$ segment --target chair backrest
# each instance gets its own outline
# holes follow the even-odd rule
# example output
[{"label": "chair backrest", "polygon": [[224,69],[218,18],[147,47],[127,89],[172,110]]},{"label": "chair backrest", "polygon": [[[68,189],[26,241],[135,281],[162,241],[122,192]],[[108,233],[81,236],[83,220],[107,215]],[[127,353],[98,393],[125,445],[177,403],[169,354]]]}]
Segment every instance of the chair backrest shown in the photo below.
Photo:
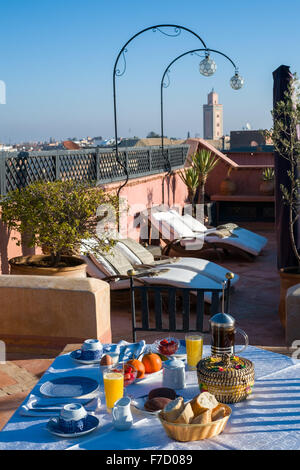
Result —
[{"label": "chair backrest", "polygon": [[[211,292],[212,300],[210,307],[210,316],[220,311],[220,293],[223,289],[213,289],[209,290],[205,289],[180,288],[171,286],[159,285],[138,285],[131,276],[131,296],[132,326],[133,342],[136,342],[136,331],[143,331],[178,332],[204,332],[204,312],[205,308],[204,293]],[[140,299],[139,309],[141,313],[141,319],[137,325],[137,308],[136,295],[138,292]],[[153,309],[154,313],[153,318],[150,318],[150,294],[152,295]],[[191,318],[191,307],[193,307],[195,312],[195,318]],[[193,296],[193,301],[191,302]]]}]

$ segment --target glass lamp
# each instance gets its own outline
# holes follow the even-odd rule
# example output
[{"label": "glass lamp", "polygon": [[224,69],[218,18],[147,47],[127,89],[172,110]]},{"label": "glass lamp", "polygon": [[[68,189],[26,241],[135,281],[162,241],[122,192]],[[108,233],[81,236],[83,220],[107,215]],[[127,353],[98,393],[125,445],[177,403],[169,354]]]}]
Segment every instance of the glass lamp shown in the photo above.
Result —
[{"label": "glass lamp", "polygon": [[214,60],[210,58],[210,57],[209,53],[205,53],[205,58],[200,62],[199,66],[199,70],[201,74],[205,76],[209,76],[213,75],[216,71],[217,70],[217,66]]},{"label": "glass lamp", "polygon": [[236,69],[235,74],[230,80],[230,84],[231,86],[234,90],[238,90],[242,88],[244,84],[244,79],[243,77],[239,75],[238,70],[237,71]]}]

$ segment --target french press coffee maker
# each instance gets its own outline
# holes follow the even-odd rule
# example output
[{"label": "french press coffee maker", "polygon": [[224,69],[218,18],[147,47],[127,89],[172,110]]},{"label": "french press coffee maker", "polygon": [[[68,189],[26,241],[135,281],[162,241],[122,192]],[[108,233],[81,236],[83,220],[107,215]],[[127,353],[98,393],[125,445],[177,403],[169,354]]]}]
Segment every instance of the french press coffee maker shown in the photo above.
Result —
[{"label": "french press coffee maker", "polygon": [[[211,331],[211,352],[212,356],[221,356],[224,354],[238,354],[245,350],[249,344],[249,340],[247,335],[242,329],[235,327],[235,320],[232,316],[225,312],[225,290],[227,295],[227,310],[229,307],[229,297],[230,283],[234,276],[233,273],[226,273],[226,281],[223,282],[222,311],[221,313],[217,313],[210,319]],[[245,345],[240,351],[235,351],[235,337],[236,333],[240,333],[244,337]]]}]

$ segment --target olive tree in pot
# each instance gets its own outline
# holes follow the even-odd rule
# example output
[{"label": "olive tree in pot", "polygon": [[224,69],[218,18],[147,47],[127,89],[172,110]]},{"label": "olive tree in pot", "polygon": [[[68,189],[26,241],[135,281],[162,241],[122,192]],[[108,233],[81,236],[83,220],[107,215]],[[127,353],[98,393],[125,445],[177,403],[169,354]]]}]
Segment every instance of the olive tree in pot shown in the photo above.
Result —
[{"label": "olive tree in pot", "polygon": [[[40,247],[44,254],[42,255],[22,256],[10,259],[11,274],[68,276],[75,277],[82,277],[86,275],[86,264],[78,255],[86,240],[92,237],[97,239],[97,243],[93,249],[90,245],[88,249],[96,252],[109,250],[114,243],[114,239],[109,229],[101,234],[97,234],[97,224],[107,215],[107,206],[112,207],[118,214],[118,199],[115,195],[104,192],[101,188],[93,186],[88,183],[69,181],[57,181],[55,182],[35,182],[22,189],[18,189],[10,192],[1,199],[2,213],[2,220],[10,229],[15,230],[26,237],[26,241],[29,247]],[[14,237],[19,246],[21,241]],[[106,211],[101,211],[102,206]]]},{"label": "olive tree in pot", "polygon": [[299,195],[300,185],[300,179],[296,176],[299,170],[300,158],[300,143],[297,130],[300,122],[300,110],[299,87],[295,74],[285,93],[284,100],[278,102],[272,114],[274,121],[273,129],[265,133],[272,138],[275,150],[280,156],[288,161],[289,165],[288,176],[289,182],[288,186],[282,185],[280,187],[284,204],[288,207],[289,221],[288,231],[291,247],[294,254],[295,262],[295,266],[281,268],[279,273],[281,282],[280,293],[279,316],[284,327],[286,323],[286,310],[285,305],[286,299],[286,295],[288,288],[296,284],[300,283],[300,254],[297,247],[297,241],[295,237],[295,225],[298,221],[300,214],[300,199]]}]

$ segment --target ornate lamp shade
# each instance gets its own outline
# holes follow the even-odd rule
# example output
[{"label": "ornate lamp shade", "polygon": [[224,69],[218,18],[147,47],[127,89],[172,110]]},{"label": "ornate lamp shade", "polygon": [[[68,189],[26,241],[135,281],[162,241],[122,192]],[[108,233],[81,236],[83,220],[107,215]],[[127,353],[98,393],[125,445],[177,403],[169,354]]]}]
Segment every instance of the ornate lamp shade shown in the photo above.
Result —
[{"label": "ornate lamp shade", "polygon": [[230,83],[231,87],[235,90],[238,90],[242,88],[244,84],[244,78],[240,76],[238,72],[236,71],[235,75],[230,79]]},{"label": "ornate lamp shade", "polygon": [[200,62],[199,66],[199,70],[201,74],[205,76],[209,76],[213,75],[216,71],[217,70],[217,66],[214,60],[210,58],[210,54],[206,54],[205,58]]}]

